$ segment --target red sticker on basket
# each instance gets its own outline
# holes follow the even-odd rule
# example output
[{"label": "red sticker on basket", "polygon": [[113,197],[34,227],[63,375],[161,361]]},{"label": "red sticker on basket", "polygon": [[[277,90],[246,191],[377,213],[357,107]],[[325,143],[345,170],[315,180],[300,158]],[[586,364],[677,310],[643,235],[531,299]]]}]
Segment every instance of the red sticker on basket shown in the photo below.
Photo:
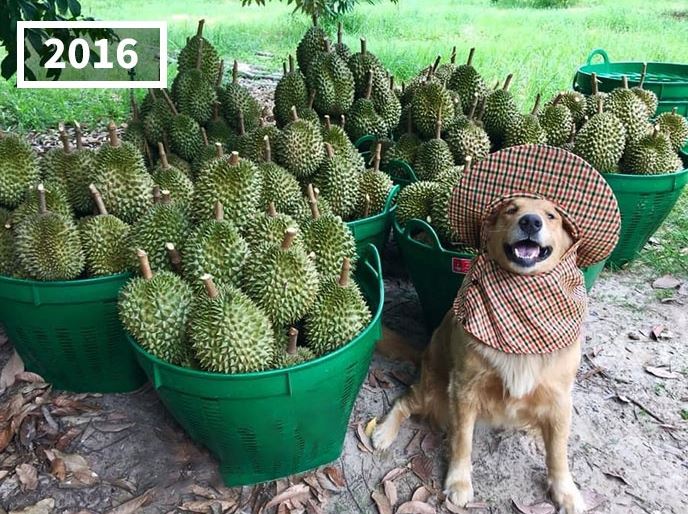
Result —
[{"label": "red sticker on basket", "polygon": [[466,274],[471,266],[471,259],[462,258],[456,257],[452,257],[452,269],[453,273],[462,274]]}]

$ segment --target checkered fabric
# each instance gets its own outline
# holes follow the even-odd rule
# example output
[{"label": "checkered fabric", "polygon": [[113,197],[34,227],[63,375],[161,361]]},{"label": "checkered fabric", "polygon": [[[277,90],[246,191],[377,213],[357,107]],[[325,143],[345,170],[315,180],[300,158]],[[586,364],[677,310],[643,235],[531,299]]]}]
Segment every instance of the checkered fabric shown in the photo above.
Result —
[{"label": "checkered fabric", "polygon": [[465,173],[453,193],[449,213],[453,228],[463,243],[480,248],[481,226],[484,219],[491,211],[490,206],[506,198],[520,195],[544,198],[556,204],[567,222],[573,229],[573,237],[580,242],[578,253],[578,267],[584,267],[602,260],[609,255],[617,243],[620,226],[620,217],[615,196],[601,175],[581,158],[565,150],[544,145],[524,145],[504,149],[475,164],[469,172]]},{"label": "checkered fabric", "polygon": [[582,323],[587,307],[587,297],[583,276],[576,263],[578,243],[567,252],[559,264],[550,272],[539,275],[519,275],[505,270],[483,253],[474,260],[454,303],[454,313],[463,326],[465,331],[479,341],[497,350],[512,354],[542,354],[565,348],[580,337]]}]

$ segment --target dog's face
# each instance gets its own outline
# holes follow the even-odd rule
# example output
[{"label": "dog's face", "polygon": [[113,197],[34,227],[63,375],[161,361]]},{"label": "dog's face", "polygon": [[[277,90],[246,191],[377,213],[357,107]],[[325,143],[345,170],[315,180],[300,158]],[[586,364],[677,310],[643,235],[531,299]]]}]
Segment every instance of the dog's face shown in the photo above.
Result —
[{"label": "dog's face", "polygon": [[488,218],[486,229],[488,254],[504,269],[523,275],[534,275],[548,272],[556,266],[574,242],[565,227],[562,216],[550,201],[523,197],[515,197],[507,202]]}]

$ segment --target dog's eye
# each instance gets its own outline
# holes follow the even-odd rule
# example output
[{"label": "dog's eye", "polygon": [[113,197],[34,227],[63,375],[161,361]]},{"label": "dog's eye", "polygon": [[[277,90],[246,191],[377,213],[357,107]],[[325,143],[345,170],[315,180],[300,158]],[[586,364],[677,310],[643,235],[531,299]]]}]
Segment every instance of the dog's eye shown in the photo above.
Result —
[{"label": "dog's eye", "polygon": [[513,206],[509,208],[504,212],[508,215],[513,215],[517,213],[518,211],[518,207],[514,206]]},{"label": "dog's eye", "polygon": [[550,212],[548,212],[547,215],[548,219],[552,220],[556,219],[556,215]]}]

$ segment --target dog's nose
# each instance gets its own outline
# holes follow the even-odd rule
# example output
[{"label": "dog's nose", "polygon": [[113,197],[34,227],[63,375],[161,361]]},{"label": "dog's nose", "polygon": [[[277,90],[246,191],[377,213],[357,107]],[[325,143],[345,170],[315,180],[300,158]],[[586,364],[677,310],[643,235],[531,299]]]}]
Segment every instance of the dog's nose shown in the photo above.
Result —
[{"label": "dog's nose", "polygon": [[542,227],[542,220],[540,216],[533,214],[526,214],[519,219],[519,226],[524,233],[528,235],[533,235],[540,231]]}]

